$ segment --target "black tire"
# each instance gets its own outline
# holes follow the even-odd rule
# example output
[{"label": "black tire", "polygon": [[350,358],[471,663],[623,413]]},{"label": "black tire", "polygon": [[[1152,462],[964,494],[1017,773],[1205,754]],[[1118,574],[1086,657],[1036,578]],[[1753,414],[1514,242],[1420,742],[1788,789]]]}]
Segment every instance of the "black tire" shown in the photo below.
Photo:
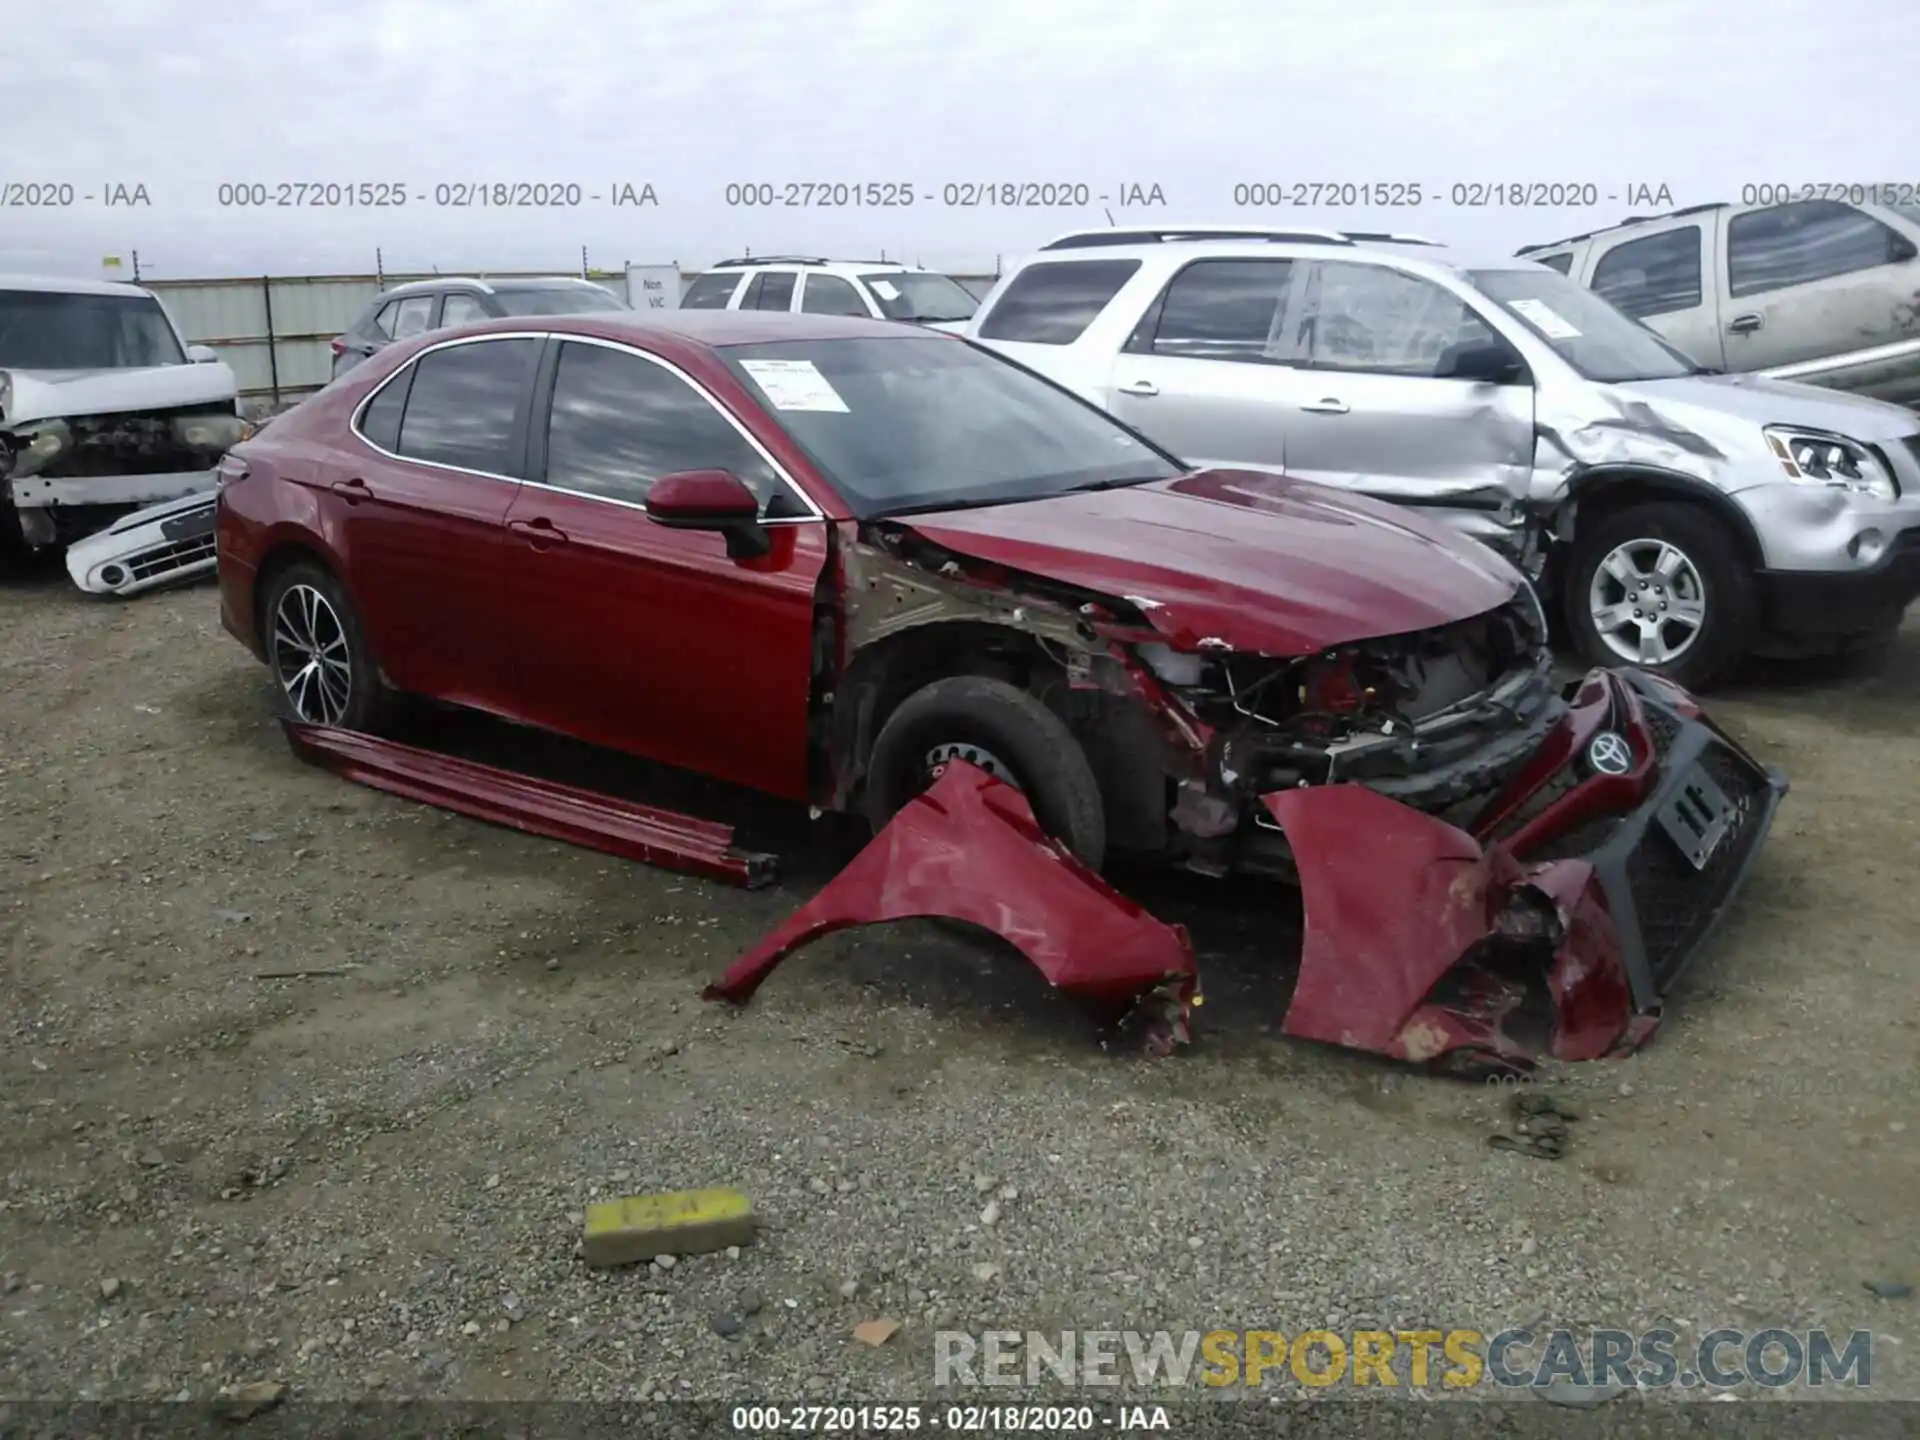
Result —
[{"label": "black tire", "polygon": [[[339,578],[316,561],[300,560],[275,573],[261,599],[260,624],[279,715],[290,720],[376,734],[386,726],[391,714],[394,697],[382,680],[356,606]],[[311,616],[312,638],[332,656],[344,652],[347,671],[344,686],[323,685],[316,689],[313,677],[290,688],[287,677],[300,669],[299,650],[303,615]],[[307,596],[317,596],[331,612],[331,620],[317,608],[302,602]],[[328,668],[326,675],[338,679],[338,671]],[[335,637],[345,644],[335,649]]]},{"label": "black tire", "polygon": [[1734,538],[1720,521],[1703,509],[1683,503],[1657,502],[1628,507],[1580,530],[1575,536],[1562,594],[1563,617],[1575,649],[1589,666],[1616,666],[1641,664],[1617,653],[1603,641],[1589,602],[1595,574],[1616,548],[1638,541],[1666,543],[1681,552],[1698,580],[1706,613],[1691,639],[1668,661],[1641,667],[1691,689],[1703,690],[1725,678],[1747,653],[1757,622],[1757,603],[1749,569]]},{"label": "black tire", "polygon": [[876,831],[929,783],[928,753],[939,746],[978,747],[999,760],[1024,793],[1042,828],[1096,871],[1104,861],[1106,845],[1104,809],[1096,779],[1083,750],[1064,722],[1034,695],[1004,681],[962,674],[937,681],[910,695],[889,717],[869,754],[865,809]]}]

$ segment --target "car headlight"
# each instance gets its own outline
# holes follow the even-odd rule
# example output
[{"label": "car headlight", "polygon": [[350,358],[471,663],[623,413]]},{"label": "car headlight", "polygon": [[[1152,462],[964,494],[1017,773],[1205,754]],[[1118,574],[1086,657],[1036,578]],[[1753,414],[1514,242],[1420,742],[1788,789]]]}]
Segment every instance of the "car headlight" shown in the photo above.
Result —
[{"label": "car headlight", "polygon": [[1892,501],[1899,491],[1887,468],[1867,446],[1835,434],[1774,425],[1765,429],[1766,438],[1788,479],[1798,484],[1830,485]]},{"label": "car headlight", "polygon": [[15,433],[18,446],[15,453],[13,473],[17,476],[26,477],[39,474],[57,457],[72,445],[71,430],[64,421],[52,419]]},{"label": "car headlight", "polygon": [[196,449],[224,451],[247,437],[249,428],[246,422],[237,415],[217,414],[178,416],[173,422],[174,435],[183,445]]}]

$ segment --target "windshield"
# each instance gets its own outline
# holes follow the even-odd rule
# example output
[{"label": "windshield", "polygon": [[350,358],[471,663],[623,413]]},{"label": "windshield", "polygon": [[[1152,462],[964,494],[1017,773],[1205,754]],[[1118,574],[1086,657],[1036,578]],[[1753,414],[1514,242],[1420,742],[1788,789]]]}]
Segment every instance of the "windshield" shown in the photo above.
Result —
[{"label": "windshield", "polygon": [[32,291],[0,291],[0,368],[71,370],[143,367],[186,363],[179,340],[159,303],[153,297]]},{"label": "windshield", "polygon": [[874,295],[888,319],[933,323],[971,319],[979,301],[949,276],[933,273],[901,272],[862,275],[862,279]]},{"label": "windshield", "polygon": [[610,292],[595,286],[581,285],[544,289],[528,288],[498,289],[493,296],[505,316],[550,316],[624,310],[629,308]]},{"label": "windshield", "polygon": [[1129,432],[1103,412],[1013,364],[963,342],[932,335],[747,344],[722,350],[728,365],[863,520],[891,514],[1038,499],[1070,491],[1173,478],[1186,469]]},{"label": "windshield", "polygon": [[1674,378],[1699,372],[1699,367],[1652,332],[1594,292],[1561,275],[1545,269],[1472,271],[1472,283],[1547,343],[1580,374],[1590,380],[1611,383]]}]

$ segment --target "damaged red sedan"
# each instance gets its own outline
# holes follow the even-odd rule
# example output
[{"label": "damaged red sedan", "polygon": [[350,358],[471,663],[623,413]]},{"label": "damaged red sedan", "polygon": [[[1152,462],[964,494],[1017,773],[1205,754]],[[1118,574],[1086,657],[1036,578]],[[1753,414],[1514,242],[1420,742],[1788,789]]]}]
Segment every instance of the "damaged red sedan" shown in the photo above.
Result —
[{"label": "damaged red sedan", "polygon": [[230,453],[223,466],[217,534],[223,623],[268,666],[290,721],[377,734],[393,696],[412,693],[479,709],[824,808],[864,812],[885,839],[715,989],[741,1000],[790,947],[827,928],[908,914],[952,914],[997,928],[1034,956],[1082,928],[1119,956],[1052,954],[1054,983],[1111,1003],[1120,990],[1190,1001],[1194,964],[1183,934],[1152,940],[1167,973],[1113,940],[1119,897],[1094,873],[1123,853],[1216,874],[1256,870],[1302,886],[1307,931],[1288,1033],[1467,1069],[1612,1054],[1635,1045],[1756,857],[1786,783],[1718,730],[1683,691],[1636,671],[1597,671],[1563,692],[1552,680],[1545,620],[1526,580],[1488,549],[1414,513],[1260,472],[1194,470],[1056,385],[954,336],[842,317],[693,311],[500,322],[390,348]]}]

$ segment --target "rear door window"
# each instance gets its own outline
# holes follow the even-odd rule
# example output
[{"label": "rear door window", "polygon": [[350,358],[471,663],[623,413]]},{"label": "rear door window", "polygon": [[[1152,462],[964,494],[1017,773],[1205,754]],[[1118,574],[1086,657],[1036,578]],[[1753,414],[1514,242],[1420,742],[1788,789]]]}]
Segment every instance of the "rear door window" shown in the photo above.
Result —
[{"label": "rear door window", "polygon": [[[773,311],[785,311],[790,309],[797,282],[797,272],[783,271],[768,271],[759,276],[759,288],[757,296],[752,303],[754,308]],[[747,303],[743,302],[742,308],[747,308]]]},{"label": "rear door window", "polygon": [[441,328],[451,328],[492,318],[476,297],[463,293],[454,293],[446,296],[443,306]]},{"label": "rear door window", "polygon": [[530,391],[541,342],[530,337],[456,344],[429,352],[417,360],[395,450],[408,459],[510,477],[519,471],[518,443],[520,416]]},{"label": "rear door window", "polygon": [[868,317],[870,313],[864,301],[851,283],[839,277],[820,273],[811,273],[807,277],[802,297],[802,311],[807,313],[859,317]]},{"label": "rear door window", "polygon": [[1012,280],[978,328],[979,338],[1021,343],[1067,345],[1078,339],[1120,290],[1140,269],[1140,260],[1097,260],[1040,262],[1027,266]]},{"label": "rear door window", "polygon": [[1729,222],[1727,258],[1730,294],[1742,296],[1823,280],[1911,258],[1914,247],[1890,227],[1850,205],[1818,199],[1753,211],[1733,217]]},{"label": "rear door window", "polygon": [[1274,348],[1294,266],[1290,260],[1199,260],[1177,273],[1157,305],[1157,317],[1148,336],[1145,325],[1129,350],[1176,357],[1252,361],[1280,358]]},{"label": "rear door window", "polygon": [[1607,250],[1596,265],[1588,286],[1626,314],[1639,319],[1693,309],[1702,304],[1702,232],[1698,226],[1688,226],[1622,242]]}]

